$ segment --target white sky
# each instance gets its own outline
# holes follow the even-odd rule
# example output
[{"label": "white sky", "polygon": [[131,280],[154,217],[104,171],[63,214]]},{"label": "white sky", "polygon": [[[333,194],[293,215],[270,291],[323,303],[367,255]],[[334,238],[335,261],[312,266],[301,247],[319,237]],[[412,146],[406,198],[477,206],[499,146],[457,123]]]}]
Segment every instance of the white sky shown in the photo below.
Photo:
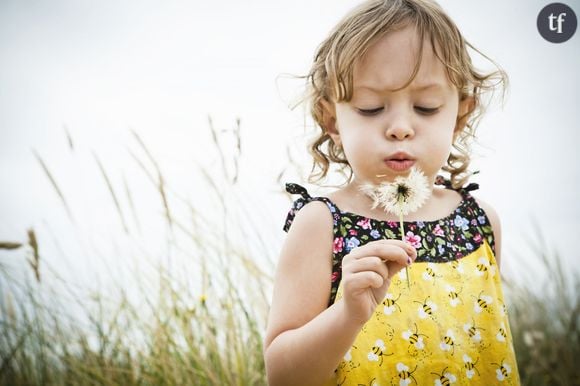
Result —
[{"label": "white sky", "polygon": [[[54,173],[79,219],[92,219],[86,229],[102,236],[119,232],[117,216],[91,154],[94,150],[120,187],[122,175],[132,177],[141,173],[127,153],[127,148],[138,149],[128,129],[133,128],[144,138],[175,189],[200,201],[208,198],[196,190],[191,174],[193,161],[213,166],[217,156],[206,151],[209,142],[208,113],[220,129],[232,129],[237,116],[241,118],[244,143],[242,173],[247,195],[252,188],[272,217],[268,222],[277,228],[268,233],[279,242],[288,202],[275,193],[275,178],[284,166],[288,142],[299,155],[303,132],[301,110],[289,111],[288,106],[300,83],[276,78],[284,73],[301,74],[306,72],[316,46],[344,13],[359,2],[346,0],[298,1],[289,2],[265,0],[213,2],[177,1],[1,0],[0,13],[0,240],[23,240],[28,227],[51,233],[66,245],[69,226],[59,201],[30,150],[35,148]],[[563,45],[544,42],[536,30],[536,16],[547,1],[446,1],[440,1],[471,43],[498,62],[510,76],[511,86],[505,109],[492,108],[479,127],[481,146],[477,148],[479,196],[496,207],[503,222],[505,251],[513,254],[522,252],[522,237],[534,237],[530,221],[536,218],[549,243],[562,251],[568,262],[578,261],[575,243],[580,227],[580,156],[578,152],[580,112],[580,80],[577,69],[580,62],[580,32]],[[157,205],[159,201],[143,178],[133,180],[133,188],[150,191],[136,199],[144,206]],[[67,127],[75,142],[75,153],[69,152],[63,127]],[[580,16],[579,1],[566,2]],[[225,134],[224,146],[231,146]]]}]

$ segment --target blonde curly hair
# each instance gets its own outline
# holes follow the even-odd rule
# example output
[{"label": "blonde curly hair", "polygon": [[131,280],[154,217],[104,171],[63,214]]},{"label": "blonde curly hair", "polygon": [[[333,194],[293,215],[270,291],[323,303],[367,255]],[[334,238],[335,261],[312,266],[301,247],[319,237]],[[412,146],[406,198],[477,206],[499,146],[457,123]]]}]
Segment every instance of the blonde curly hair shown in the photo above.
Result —
[{"label": "blonde curly hair", "polygon": [[[351,100],[353,93],[353,68],[356,61],[364,56],[369,47],[379,39],[390,32],[412,25],[416,28],[421,44],[418,50],[419,56],[412,74],[410,78],[403,88],[412,82],[418,72],[421,61],[422,46],[424,39],[428,37],[437,58],[445,65],[448,78],[459,90],[460,101],[468,97],[473,97],[473,108],[457,120],[467,119],[462,131],[455,136],[453,148],[443,169],[449,173],[452,186],[457,189],[466,183],[470,175],[468,169],[470,162],[470,144],[475,135],[475,129],[484,110],[482,95],[487,92],[501,89],[503,96],[507,87],[507,75],[498,65],[466,41],[455,24],[438,4],[429,0],[368,0],[351,10],[334,28],[323,42],[317,48],[309,74],[298,78],[306,79],[306,90],[298,104],[306,102],[312,117],[320,130],[308,149],[313,157],[313,165],[309,178],[309,182],[318,182],[328,174],[331,163],[339,164],[342,170],[348,172],[348,180],[352,179],[352,171],[341,147],[337,146],[326,131],[323,119],[323,108],[322,100],[337,103]],[[488,73],[482,73],[476,70],[467,51],[468,46],[494,64],[496,71]]]}]

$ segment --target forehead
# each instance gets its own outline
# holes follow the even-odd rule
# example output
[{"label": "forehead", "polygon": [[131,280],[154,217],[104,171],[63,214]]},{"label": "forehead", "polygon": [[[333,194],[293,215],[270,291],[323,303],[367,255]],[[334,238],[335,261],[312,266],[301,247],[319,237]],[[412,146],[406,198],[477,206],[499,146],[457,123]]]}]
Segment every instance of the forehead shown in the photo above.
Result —
[{"label": "forehead", "polygon": [[[380,92],[399,89],[407,83],[411,77],[419,59],[420,40],[416,31],[411,26],[400,30],[391,32],[380,38],[370,46],[363,57],[355,62],[353,69],[353,89],[357,92],[365,90]],[[451,91],[454,87],[448,79],[445,66],[436,56],[429,39],[425,39],[423,43],[421,61],[419,70],[409,87],[412,90],[428,90]]]}]

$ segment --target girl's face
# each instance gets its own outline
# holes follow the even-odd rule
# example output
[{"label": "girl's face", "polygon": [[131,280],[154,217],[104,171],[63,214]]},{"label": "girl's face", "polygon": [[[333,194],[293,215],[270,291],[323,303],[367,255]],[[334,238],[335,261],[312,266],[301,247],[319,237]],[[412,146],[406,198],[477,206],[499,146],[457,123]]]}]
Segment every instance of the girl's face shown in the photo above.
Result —
[{"label": "girl's face", "polygon": [[424,41],[421,65],[412,83],[402,90],[392,91],[401,87],[410,79],[414,68],[419,47],[419,37],[413,28],[409,27],[390,33],[371,46],[364,57],[355,63],[353,71],[353,97],[350,101],[331,104],[325,102],[325,125],[333,141],[342,147],[353,171],[354,183],[392,181],[397,175],[407,175],[412,166],[418,166],[432,182],[442,166],[446,163],[451,147],[455,131],[461,129],[466,121],[458,122],[458,115],[466,112],[471,99],[460,102],[458,91],[447,78],[444,65],[437,59],[429,41]]}]

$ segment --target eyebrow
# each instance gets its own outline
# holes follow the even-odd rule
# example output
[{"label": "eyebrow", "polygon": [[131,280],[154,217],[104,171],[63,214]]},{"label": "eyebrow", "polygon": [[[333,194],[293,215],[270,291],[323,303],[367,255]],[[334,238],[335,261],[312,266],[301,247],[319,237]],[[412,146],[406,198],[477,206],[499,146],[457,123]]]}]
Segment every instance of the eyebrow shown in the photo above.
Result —
[{"label": "eyebrow", "polygon": [[[445,89],[445,87],[442,83],[434,82],[436,83],[431,83],[415,86],[416,87],[411,87],[411,91],[422,91],[430,89],[443,90]],[[374,92],[379,93],[390,90],[389,88],[385,88],[384,90],[371,86],[364,85],[361,85],[354,87],[355,90],[360,89],[367,89]]]}]

